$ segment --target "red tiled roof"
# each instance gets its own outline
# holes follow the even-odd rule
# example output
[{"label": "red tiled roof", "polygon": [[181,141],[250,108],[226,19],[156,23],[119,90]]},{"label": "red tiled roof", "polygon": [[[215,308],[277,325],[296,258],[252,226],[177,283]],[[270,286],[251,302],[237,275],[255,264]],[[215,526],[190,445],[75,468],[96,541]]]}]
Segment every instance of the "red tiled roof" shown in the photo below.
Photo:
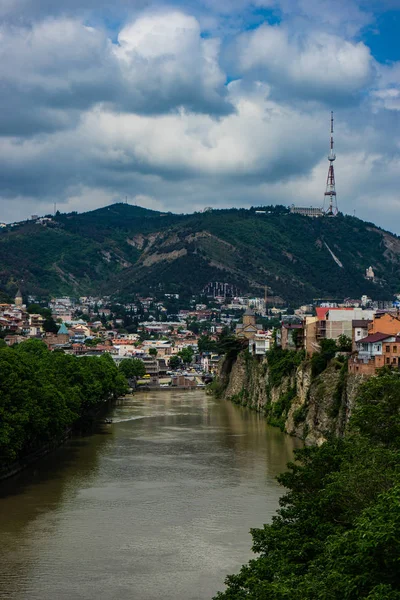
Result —
[{"label": "red tiled roof", "polygon": [[316,313],[319,320],[325,320],[326,316],[329,311],[338,310],[353,310],[353,308],[351,307],[345,307],[341,308],[337,307],[333,308],[327,307],[317,307],[316,309]]},{"label": "red tiled roof", "polygon": [[393,337],[396,337],[396,342],[398,338],[392,334],[387,334],[378,332],[373,334],[372,334],[362,339],[357,341],[357,343],[373,343],[385,340],[385,339]]}]

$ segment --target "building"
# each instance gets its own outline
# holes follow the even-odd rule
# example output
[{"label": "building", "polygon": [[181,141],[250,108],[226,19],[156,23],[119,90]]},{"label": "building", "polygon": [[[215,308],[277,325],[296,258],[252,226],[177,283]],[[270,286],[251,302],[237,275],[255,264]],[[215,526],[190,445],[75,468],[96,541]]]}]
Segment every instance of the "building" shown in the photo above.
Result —
[{"label": "building", "polygon": [[309,356],[316,352],[320,351],[319,341],[317,341],[317,333],[318,319],[317,315],[312,317],[306,317],[304,323],[304,347],[307,355]]},{"label": "building", "polygon": [[44,332],[43,325],[43,324],[45,320],[43,316],[39,314],[30,314],[29,317],[29,336],[32,337],[40,337],[43,332]]},{"label": "building", "polygon": [[23,305],[23,299],[22,294],[20,290],[19,288],[16,294],[14,302],[15,302],[15,306],[20,307],[24,306]]},{"label": "building", "polygon": [[398,369],[400,365],[399,357],[400,355],[400,336],[382,333],[378,332],[370,335],[356,342],[357,353],[350,358],[348,369],[350,373],[370,376],[375,374],[376,370],[385,366]]},{"label": "building", "polygon": [[304,324],[295,324],[285,323],[282,324],[281,339],[281,343],[282,349],[297,350],[302,349],[304,345]]},{"label": "building", "polygon": [[370,267],[366,269],[366,278],[373,281],[375,279],[375,275],[373,270],[371,266]]},{"label": "building", "polygon": [[364,310],[360,308],[326,308],[318,307],[316,310],[317,316],[316,341],[319,342],[323,339],[330,339],[337,340],[340,335],[345,335],[352,340],[352,320],[370,320],[374,318],[375,310]]},{"label": "building", "polygon": [[252,340],[258,332],[262,331],[262,325],[256,323],[256,317],[254,312],[251,308],[247,308],[243,316],[242,323],[236,324],[236,333],[237,337]]},{"label": "building", "polygon": [[249,340],[249,351],[252,355],[259,356],[263,356],[271,349],[273,344],[273,340],[272,331],[262,331],[255,334],[253,338]]},{"label": "building", "polygon": [[293,214],[299,214],[303,216],[314,217],[320,217],[324,216],[324,214],[321,208],[311,207],[299,207],[292,205],[290,208],[290,213]]},{"label": "building", "polygon": [[353,352],[357,350],[356,343],[368,336],[368,328],[372,321],[373,320],[352,320],[352,350]]},{"label": "building", "polygon": [[381,313],[377,312],[374,316],[373,321],[369,324],[368,329],[368,334],[378,333],[383,333],[396,335],[400,335],[400,316],[398,311],[394,312],[383,312]]}]

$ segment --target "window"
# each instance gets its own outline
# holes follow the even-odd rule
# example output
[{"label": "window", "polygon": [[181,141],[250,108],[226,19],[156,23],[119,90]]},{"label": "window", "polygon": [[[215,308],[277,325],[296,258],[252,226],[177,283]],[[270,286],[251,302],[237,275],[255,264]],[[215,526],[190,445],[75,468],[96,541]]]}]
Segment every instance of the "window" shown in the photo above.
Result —
[{"label": "window", "polygon": [[393,357],[392,362],[394,364],[396,364],[397,360],[397,358],[395,357]]},{"label": "window", "polygon": [[386,359],[386,364],[390,364],[390,359],[388,356]]},{"label": "window", "polygon": [[393,346],[393,353],[397,353],[397,346]]},{"label": "window", "polygon": [[386,352],[389,353],[390,351],[390,346],[388,345],[386,345]]}]

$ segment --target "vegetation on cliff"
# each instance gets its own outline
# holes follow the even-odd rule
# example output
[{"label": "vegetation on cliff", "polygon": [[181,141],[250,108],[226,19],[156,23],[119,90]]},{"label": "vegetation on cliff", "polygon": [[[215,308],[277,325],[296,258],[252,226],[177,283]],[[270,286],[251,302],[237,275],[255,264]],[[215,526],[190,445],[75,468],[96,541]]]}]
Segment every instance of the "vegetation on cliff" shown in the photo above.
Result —
[{"label": "vegetation on cliff", "polygon": [[363,598],[370,600],[394,600],[400,598],[400,379],[397,373],[383,373],[380,377],[370,379],[360,388],[346,437],[334,437],[320,446],[307,447],[296,452],[296,462],[289,464],[289,470],[278,479],[289,490],[280,502],[281,507],[271,524],[252,530],[253,550],[258,556],[245,565],[238,574],[229,576],[226,581],[227,589],[216,596],[218,600],[270,599],[279,600],[356,600]]},{"label": "vegetation on cliff", "polygon": [[62,437],[69,428],[94,410],[99,404],[126,392],[126,380],[109,355],[98,357],[77,357],[66,355],[60,351],[49,352],[45,344],[39,340],[29,340],[12,348],[0,347],[0,471],[12,462]]}]

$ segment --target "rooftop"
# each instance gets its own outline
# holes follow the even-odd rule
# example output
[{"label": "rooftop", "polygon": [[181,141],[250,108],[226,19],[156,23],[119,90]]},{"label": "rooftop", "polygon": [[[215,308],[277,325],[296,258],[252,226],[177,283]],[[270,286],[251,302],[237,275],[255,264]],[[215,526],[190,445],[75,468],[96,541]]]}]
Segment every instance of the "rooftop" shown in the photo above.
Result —
[{"label": "rooftop", "polygon": [[377,332],[357,341],[357,344],[362,343],[374,343],[382,341],[389,338],[395,337],[395,342],[399,341],[400,343],[400,337],[394,336],[394,334],[389,334]]}]

